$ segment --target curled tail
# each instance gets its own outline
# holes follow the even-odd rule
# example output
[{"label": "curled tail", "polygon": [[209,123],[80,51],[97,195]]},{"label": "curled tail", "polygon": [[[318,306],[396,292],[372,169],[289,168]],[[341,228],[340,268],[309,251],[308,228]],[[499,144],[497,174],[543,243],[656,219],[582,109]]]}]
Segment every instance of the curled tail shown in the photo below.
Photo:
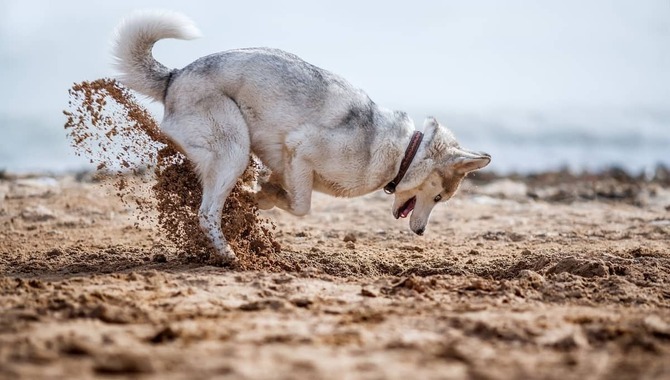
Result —
[{"label": "curled tail", "polygon": [[118,78],[123,84],[162,103],[170,74],[170,70],[153,58],[152,49],[157,41],[164,38],[193,39],[200,36],[200,32],[191,20],[179,13],[167,11],[138,11],[125,18],[115,30],[113,54],[116,60],[116,67],[120,73]]}]

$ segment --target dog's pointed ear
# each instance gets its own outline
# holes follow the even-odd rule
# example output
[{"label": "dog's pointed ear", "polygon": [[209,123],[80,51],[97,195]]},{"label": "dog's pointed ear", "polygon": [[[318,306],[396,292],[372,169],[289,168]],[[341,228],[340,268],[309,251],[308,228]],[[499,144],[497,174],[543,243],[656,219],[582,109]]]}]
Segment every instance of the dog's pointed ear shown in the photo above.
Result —
[{"label": "dog's pointed ear", "polygon": [[440,125],[436,118],[432,116],[429,116],[425,119],[424,124],[423,133],[426,135],[432,135],[434,130],[438,128],[439,128]]},{"label": "dog's pointed ear", "polygon": [[489,154],[480,152],[471,152],[458,148],[453,153],[452,159],[453,167],[457,171],[466,174],[473,171],[481,169],[488,165],[491,161],[491,157]]},{"label": "dog's pointed ear", "polygon": [[426,144],[428,152],[428,156],[435,160],[441,161],[448,157],[449,147],[457,145],[455,139],[449,130],[441,125],[434,117],[427,117],[424,123],[423,133],[424,133]]}]

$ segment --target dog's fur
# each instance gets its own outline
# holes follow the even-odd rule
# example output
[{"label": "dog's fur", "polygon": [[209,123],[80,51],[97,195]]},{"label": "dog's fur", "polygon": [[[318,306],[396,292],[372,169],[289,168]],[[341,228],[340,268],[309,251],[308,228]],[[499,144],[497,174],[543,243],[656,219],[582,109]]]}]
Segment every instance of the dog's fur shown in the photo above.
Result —
[{"label": "dog's fur", "polygon": [[[199,213],[201,227],[209,237],[222,260],[235,260],[235,255],[223,236],[220,223],[223,204],[236,181],[248,165],[250,154],[255,154],[272,173],[268,181],[261,184],[256,198],[260,209],[269,209],[275,206],[299,216],[309,213],[313,190],[341,197],[355,197],[378,190],[396,176],[414,128],[406,113],[388,110],[377,105],[364,93],[339,76],[314,66],[287,52],[268,48],[237,49],[206,56],[179,70],[169,70],[153,58],[151,51],[154,43],[163,38],[191,39],[199,36],[198,30],[189,19],[175,12],[144,12],[134,13],[117,27],[114,54],[121,74],[119,78],[125,85],[164,104],[165,110],[161,130],[175,142],[195,165],[203,188],[203,198]],[[423,234],[434,204],[451,198],[467,173],[482,168],[490,162],[490,155],[462,150],[450,131],[429,117],[424,124],[425,137],[403,180],[398,184],[392,211],[395,217],[406,217],[411,210],[410,228],[419,235]]]}]

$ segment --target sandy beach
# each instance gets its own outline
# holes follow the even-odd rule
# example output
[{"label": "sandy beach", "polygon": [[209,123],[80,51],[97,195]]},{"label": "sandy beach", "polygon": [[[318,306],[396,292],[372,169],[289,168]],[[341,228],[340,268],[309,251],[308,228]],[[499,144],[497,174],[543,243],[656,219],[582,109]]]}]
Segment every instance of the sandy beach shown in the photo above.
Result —
[{"label": "sandy beach", "polygon": [[150,221],[138,221],[134,206],[119,202],[113,188],[84,176],[3,176],[0,188],[0,379],[95,378],[117,375],[145,379],[216,378],[247,379],[443,379],[670,379],[670,180],[665,170],[645,180],[614,170],[597,176],[550,173],[542,175],[501,177],[485,173],[468,180],[453,200],[435,209],[425,237],[412,235],[405,220],[396,221],[391,214],[391,199],[381,191],[358,199],[337,199],[316,193],[311,214],[301,219],[276,210],[262,213],[276,224],[275,237],[281,248],[273,264],[250,271],[208,265],[173,246]]}]

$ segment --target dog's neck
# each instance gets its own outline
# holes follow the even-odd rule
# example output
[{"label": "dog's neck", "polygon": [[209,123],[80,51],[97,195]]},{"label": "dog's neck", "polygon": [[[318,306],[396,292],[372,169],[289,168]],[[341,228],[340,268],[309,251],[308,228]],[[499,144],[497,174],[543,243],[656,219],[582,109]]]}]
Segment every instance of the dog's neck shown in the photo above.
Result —
[{"label": "dog's neck", "polygon": [[395,191],[397,186],[403,179],[407,171],[411,165],[420,146],[421,142],[423,138],[423,133],[420,131],[415,131],[412,135],[409,144],[408,144],[403,157],[400,164],[400,167],[395,178],[388,183],[384,188],[384,191],[388,194],[393,194]]},{"label": "dog's neck", "polygon": [[401,182],[397,183],[396,191],[402,191],[416,187],[423,183],[435,168],[435,158],[434,153],[431,153],[432,148],[436,135],[440,133],[438,126],[432,127],[425,128],[423,138],[417,150],[415,157],[411,162]]}]

